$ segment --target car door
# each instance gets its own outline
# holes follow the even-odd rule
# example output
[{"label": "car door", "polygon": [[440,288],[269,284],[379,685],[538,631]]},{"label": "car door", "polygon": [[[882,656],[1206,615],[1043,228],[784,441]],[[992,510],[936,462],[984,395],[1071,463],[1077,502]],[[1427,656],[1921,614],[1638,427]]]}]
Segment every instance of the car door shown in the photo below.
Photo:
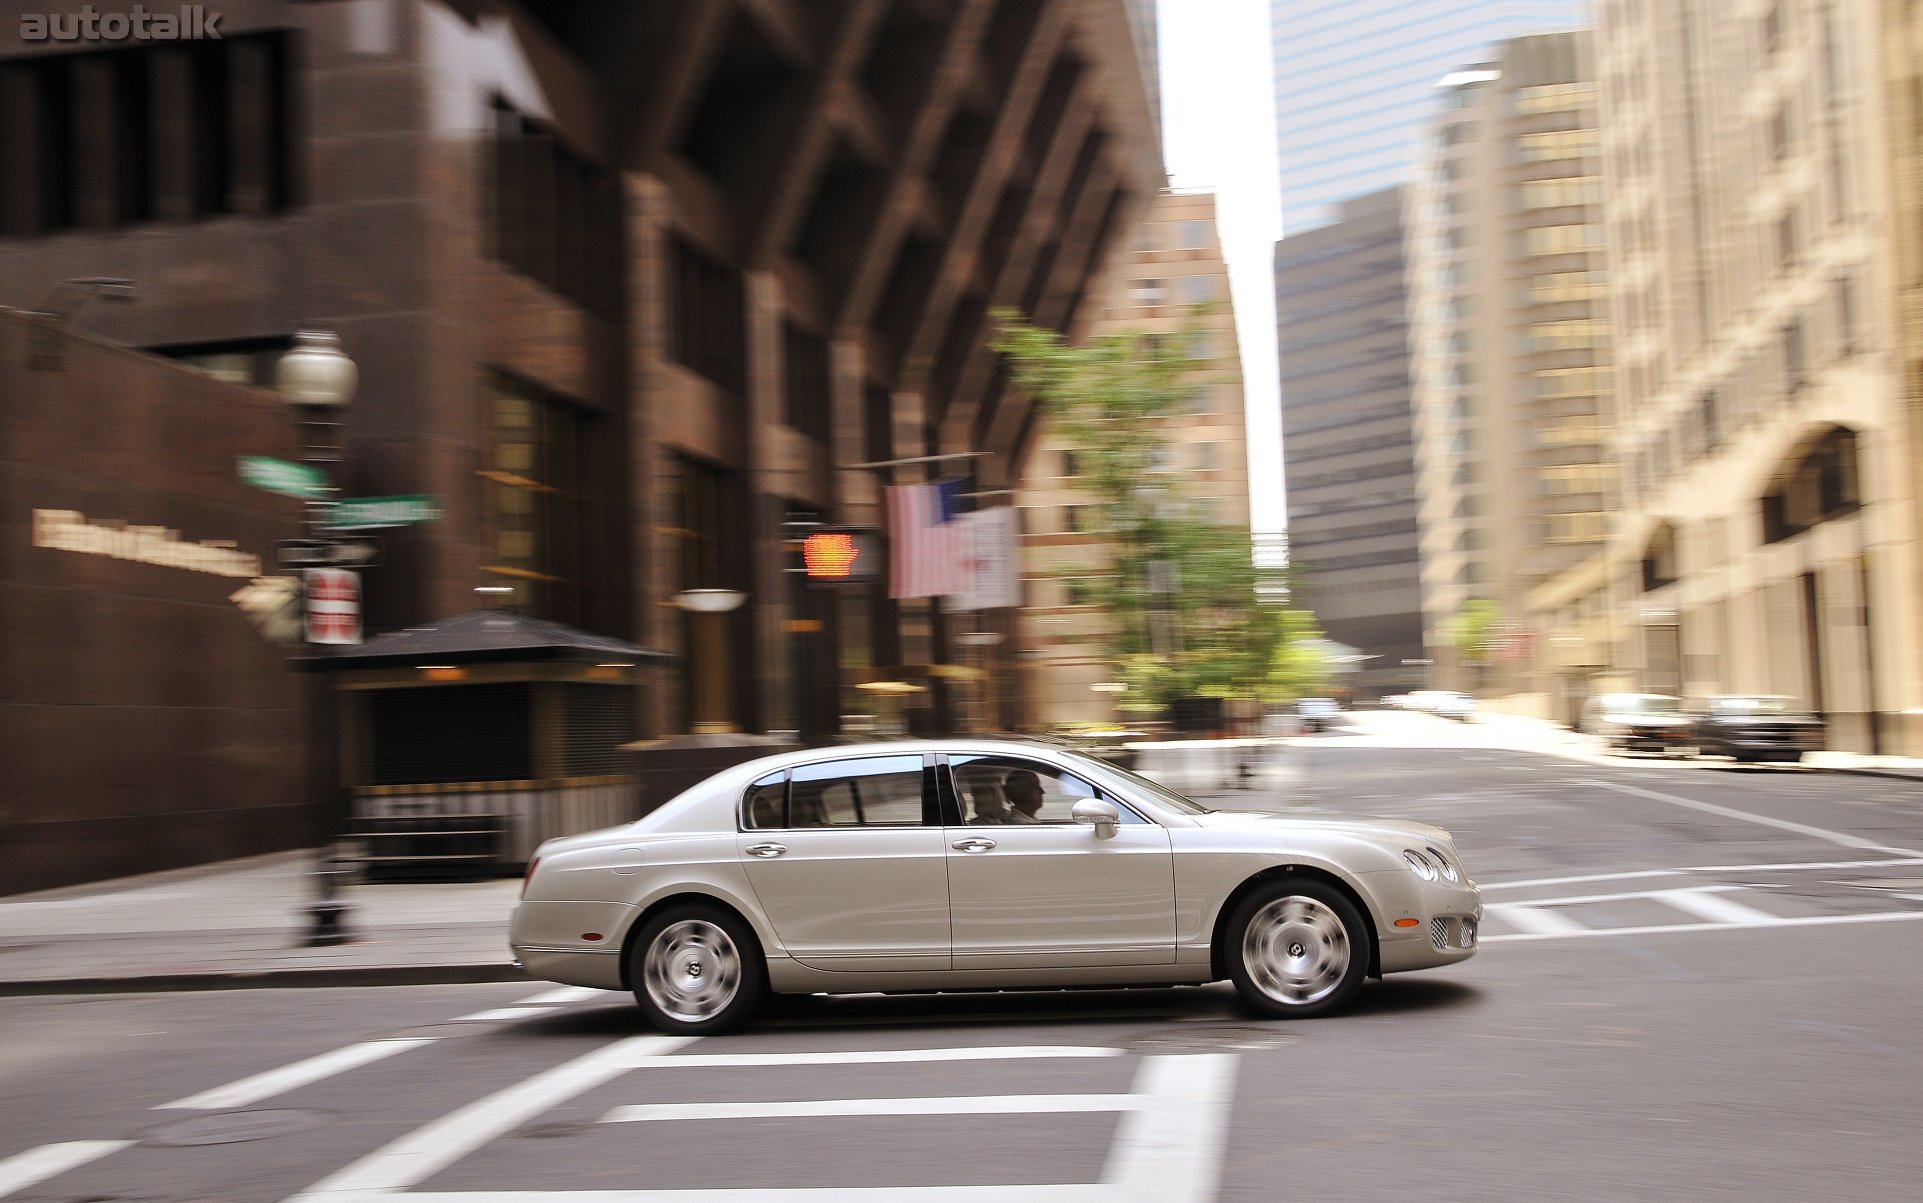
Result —
[{"label": "car door", "polygon": [[933,758],[919,754],[850,757],[801,766],[760,779],[749,790],[742,808],[737,852],[757,898],[785,950],[803,964],[822,970],[859,971],[946,970],[950,962],[946,850],[935,797]]},{"label": "car door", "polygon": [[[1175,910],[1173,859],[1168,832],[1117,801],[1123,820],[1113,837],[1098,837],[1095,827],[1074,822],[1068,815],[1075,800],[1101,794],[1088,782],[1048,763],[1016,757],[955,755],[944,758],[944,816],[954,965],[956,970],[1165,965],[1175,960]],[[964,822],[963,815],[1009,816]],[[1037,779],[1038,798],[1023,775]]]}]

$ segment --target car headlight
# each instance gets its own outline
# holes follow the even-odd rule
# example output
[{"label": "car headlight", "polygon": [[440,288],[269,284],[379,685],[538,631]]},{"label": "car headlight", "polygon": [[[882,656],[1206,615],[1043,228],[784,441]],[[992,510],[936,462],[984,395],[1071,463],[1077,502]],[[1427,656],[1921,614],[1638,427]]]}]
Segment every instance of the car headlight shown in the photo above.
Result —
[{"label": "car headlight", "polygon": [[1428,848],[1428,857],[1434,860],[1443,878],[1452,883],[1459,880],[1460,875],[1455,865],[1439,851],[1433,848]]},{"label": "car headlight", "polygon": [[1424,855],[1414,850],[1406,850],[1403,855],[1411,870],[1426,881],[1433,881],[1437,879],[1438,873],[1436,866]]}]

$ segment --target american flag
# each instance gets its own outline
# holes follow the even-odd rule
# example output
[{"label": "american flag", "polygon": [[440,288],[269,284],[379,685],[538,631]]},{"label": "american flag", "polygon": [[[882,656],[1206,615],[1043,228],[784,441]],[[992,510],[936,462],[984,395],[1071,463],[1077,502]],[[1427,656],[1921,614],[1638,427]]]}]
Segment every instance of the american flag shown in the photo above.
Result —
[{"label": "american flag", "polygon": [[890,539],[890,568],[889,597],[899,599],[937,596],[963,592],[971,586],[972,532],[961,516],[966,507],[967,480],[955,479],[926,484],[893,486],[887,489],[887,514]]}]

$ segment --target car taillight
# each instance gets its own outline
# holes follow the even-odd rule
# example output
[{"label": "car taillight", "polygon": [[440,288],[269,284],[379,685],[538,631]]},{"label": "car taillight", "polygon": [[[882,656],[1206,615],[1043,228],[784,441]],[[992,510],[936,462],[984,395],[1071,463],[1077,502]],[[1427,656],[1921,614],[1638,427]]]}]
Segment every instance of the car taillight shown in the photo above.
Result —
[{"label": "car taillight", "polygon": [[528,890],[540,861],[540,857],[536,856],[529,861],[524,877],[523,885],[520,896],[522,900],[526,898]]}]

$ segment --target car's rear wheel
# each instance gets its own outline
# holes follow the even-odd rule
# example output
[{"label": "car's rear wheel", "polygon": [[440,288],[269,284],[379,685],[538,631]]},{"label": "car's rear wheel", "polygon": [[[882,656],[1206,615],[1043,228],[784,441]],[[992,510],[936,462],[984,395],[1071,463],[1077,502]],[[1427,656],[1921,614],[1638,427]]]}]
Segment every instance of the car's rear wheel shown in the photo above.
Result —
[{"label": "car's rear wheel", "polygon": [[647,919],[630,951],[630,984],[640,1007],[654,1026],[667,1033],[685,1035],[712,1035],[731,1030],[747,1020],[766,993],[766,970],[755,936],[739,918],[719,908],[696,904],[672,906]]},{"label": "car's rear wheel", "polygon": [[1354,904],[1338,890],[1315,880],[1287,879],[1258,889],[1240,904],[1227,929],[1227,960],[1231,979],[1244,1000],[1259,1012],[1278,1018],[1308,1018],[1336,1012],[1349,1004],[1362,987],[1369,963],[1370,930]]}]

